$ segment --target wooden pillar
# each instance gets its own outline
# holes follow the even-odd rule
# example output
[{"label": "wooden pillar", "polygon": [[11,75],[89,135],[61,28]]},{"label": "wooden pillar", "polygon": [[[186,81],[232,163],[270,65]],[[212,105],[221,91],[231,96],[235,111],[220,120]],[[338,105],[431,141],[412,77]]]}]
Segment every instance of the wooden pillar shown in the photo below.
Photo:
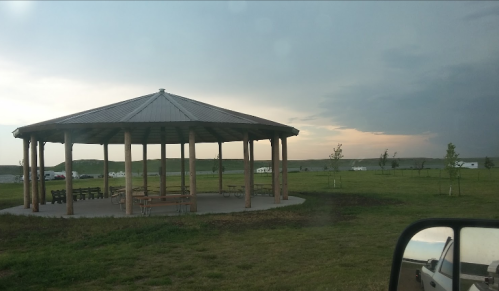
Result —
[{"label": "wooden pillar", "polygon": [[274,174],[274,163],[275,159],[274,154],[274,147],[275,141],[274,143],[273,136],[270,141],[271,143],[271,167],[272,171],[271,184],[272,193],[275,193],[275,188],[274,177],[273,172]]},{"label": "wooden pillar", "polygon": [[287,139],[288,138],[285,137],[281,138],[282,146],[282,188],[283,200],[288,200],[288,171],[287,150]]},{"label": "wooden pillar", "polygon": [[181,143],[181,187],[182,193],[186,193],[185,188],[185,154],[184,147],[185,149],[184,143]]},{"label": "wooden pillar", "polygon": [[222,166],[223,168],[222,159],[222,142],[219,141],[218,143],[218,147],[219,155],[218,153],[219,162],[218,166],[219,170],[219,181],[218,185],[219,190],[219,194],[222,194],[223,188],[223,184],[222,180],[223,174]]},{"label": "wooden pillar", "polygon": [[161,163],[160,183],[160,194],[161,196],[166,195],[166,145],[165,141],[164,128],[161,128],[161,158],[160,165]]},{"label": "wooden pillar", "polygon": [[104,151],[104,193],[104,197],[107,198],[109,197],[109,172],[108,153],[108,145],[107,143],[103,145]]},{"label": "wooden pillar", "polygon": [[245,208],[251,208],[251,195],[250,176],[249,153],[248,146],[248,140],[249,142],[248,133],[244,131],[243,137],[243,141],[244,163],[244,170],[245,192]]},{"label": "wooden pillar", "polygon": [[197,208],[196,185],[196,165],[195,142],[195,133],[193,129],[189,129],[189,157],[190,179],[190,194],[192,195],[192,199],[191,197],[193,203],[190,207],[190,211],[193,212],[197,212]]},{"label": "wooden pillar", "polygon": [[131,133],[130,129],[125,129],[124,133],[125,149],[125,168],[126,190],[126,215],[133,215],[132,192],[132,167],[131,144]]},{"label": "wooden pillar", "polygon": [[143,145],[143,182],[144,194],[147,195],[148,195],[147,190],[148,184],[147,165],[147,145],[145,142]]},{"label": "wooden pillar", "polygon": [[279,136],[277,132],[274,133],[273,142],[273,158],[274,162],[273,167],[273,174],[274,196],[274,203],[279,205],[280,201],[280,193],[279,172]]},{"label": "wooden pillar", "polygon": [[67,215],[74,215],[73,204],[73,197],[72,170],[72,135],[70,131],[66,130],[64,134],[65,138],[65,169],[66,175],[65,179],[66,185],[66,205]]},{"label": "wooden pillar", "polygon": [[249,149],[250,167],[250,193],[253,194],[254,194],[254,142],[255,141],[251,140],[249,142]]},{"label": "wooden pillar", "polygon": [[38,188],[37,157],[37,141],[36,136],[32,135],[31,138],[31,176],[32,204],[32,211],[34,212],[38,212],[39,210],[39,201]]},{"label": "wooden pillar", "polygon": [[30,199],[29,168],[29,139],[24,137],[23,142],[23,175],[24,179],[23,179],[24,201],[24,208],[26,209],[30,208]]},{"label": "wooden pillar", "polygon": [[39,153],[40,173],[40,204],[45,206],[46,202],[46,192],[44,167],[44,147],[45,143],[41,139],[39,142]]}]

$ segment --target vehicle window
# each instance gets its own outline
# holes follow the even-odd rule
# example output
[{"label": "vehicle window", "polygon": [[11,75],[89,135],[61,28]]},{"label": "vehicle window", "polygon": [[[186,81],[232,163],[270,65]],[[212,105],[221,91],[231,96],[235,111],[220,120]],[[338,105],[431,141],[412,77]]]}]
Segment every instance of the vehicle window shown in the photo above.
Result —
[{"label": "vehicle window", "polygon": [[451,245],[451,246],[447,251],[443,260],[442,264],[440,268],[440,273],[450,278],[452,278],[453,260],[453,245]]}]

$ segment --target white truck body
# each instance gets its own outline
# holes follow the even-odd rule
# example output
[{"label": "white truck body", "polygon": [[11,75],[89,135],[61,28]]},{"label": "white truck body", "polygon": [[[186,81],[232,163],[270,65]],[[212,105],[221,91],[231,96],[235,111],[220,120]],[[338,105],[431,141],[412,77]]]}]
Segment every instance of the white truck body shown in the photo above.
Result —
[{"label": "white truck body", "polygon": [[451,291],[452,287],[453,249],[453,240],[449,240],[446,244],[438,261],[435,265],[430,262],[425,266],[422,267],[421,272],[421,284],[424,290],[441,291]]}]

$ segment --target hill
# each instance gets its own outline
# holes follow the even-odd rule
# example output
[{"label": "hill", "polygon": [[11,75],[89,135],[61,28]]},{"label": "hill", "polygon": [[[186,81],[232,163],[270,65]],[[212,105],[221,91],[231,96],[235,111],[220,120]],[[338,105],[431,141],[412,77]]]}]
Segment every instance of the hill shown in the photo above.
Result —
[{"label": "hill", "polygon": [[[325,166],[329,166],[329,159],[322,159],[320,160],[292,160],[288,161],[288,167],[291,170],[302,170],[319,171],[323,170]],[[77,160],[73,162],[73,170],[81,174],[103,174],[103,160]],[[378,159],[344,159],[340,160],[340,170],[349,170],[352,166],[365,167],[369,170],[379,170]],[[426,159],[425,168],[443,168],[444,163],[443,159],[423,158],[401,158],[399,161],[400,165],[399,169],[409,169],[414,168],[415,160]],[[235,171],[244,169],[244,164],[242,159],[223,159],[223,165],[226,171]],[[206,171],[211,172],[214,164],[214,159],[196,159],[196,165],[197,171]],[[10,165],[0,166],[0,175],[4,175],[8,174],[15,175],[21,175],[22,171],[20,166]],[[180,159],[176,158],[168,158],[166,162],[166,172],[180,172]],[[114,172],[125,171],[124,162],[109,161],[109,171]],[[151,173],[159,172],[160,160],[148,160],[148,172]],[[142,173],[142,161],[134,161],[132,164],[132,173]],[[478,162],[480,168],[484,168],[483,165],[484,158],[463,158],[462,161],[469,162]],[[266,167],[270,165],[270,160],[260,160],[255,162],[255,169],[261,167]],[[60,171],[64,171],[65,167],[64,162],[52,167],[46,167],[46,170]],[[189,170],[188,158],[185,163],[186,172]],[[391,169],[390,160],[385,167],[385,169]],[[498,161],[499,158],[492,158],[494,161]]]}]

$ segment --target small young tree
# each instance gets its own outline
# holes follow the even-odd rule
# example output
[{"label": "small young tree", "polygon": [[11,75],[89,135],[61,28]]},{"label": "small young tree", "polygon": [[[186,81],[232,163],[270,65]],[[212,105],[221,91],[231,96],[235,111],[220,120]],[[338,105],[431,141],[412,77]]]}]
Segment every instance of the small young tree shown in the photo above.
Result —
[{"label": "small young tree", "polygon": [[457,163],[458,165],[458,159],[459,155],[455,151],[455,147],[456,146],[449,142],[445,157],[444,158],[445,166],[445,170],[448,172],[450,180],[449,196],[453,195],[452,194],[452,184],[453,180],[457,177],[457,174],[459,169]]},{"label": "small young tree", "polygon": [[378,162],[379,165],[382,170],[382,174],[384,174],[384,170],[386,163],[388,159],[388,149],[386,149],[384,153],[381,154]]},{"label": "small young tree", "polygon": [[217,157],[213,159],[212,174],[214,177],[215,172],[218,171],[219,167],[219,155],[217,155]]},{"label": "small young tree", "polygon": [[392,170],[393,168],[394,170],[399,167],[399,159],[397,159],[395,158],[397,153],[396,151],[393,155],[391,163]]},{"label": "small young tree", "polygon": [[340,159],[344,157],[344,156],[342,153],[342,144],[338,143],[337,147],[335,148],[333,148],[333,153],[329,155],[330,161],[331,169],[333,172],[333,184],[335,188],[335,173],[338,172],[339,172],[339,165]]},{"label": "small young tree", "polygon": [[484,165],[489,171],[489,177],[491,177],[491,174],[490,169],[495,166],[492,159],[486,156],[485,159]]},{"label": "small young tree", "polygon": [[340,159],[344,157],[342,153],[342,148],[341,150],[342,144],[338,143],[337,147],[333,149],[333,153],[329,156],[330,160],[331,168],[334,172],[339,172],[339,165]]},{"label": "small young tree", "polygon": [[414,162],[414,168],[418,170],[418,176],[420,176],[420,171],[424,169],[424,165],[426,161],[425,159],[415,159]]}]

